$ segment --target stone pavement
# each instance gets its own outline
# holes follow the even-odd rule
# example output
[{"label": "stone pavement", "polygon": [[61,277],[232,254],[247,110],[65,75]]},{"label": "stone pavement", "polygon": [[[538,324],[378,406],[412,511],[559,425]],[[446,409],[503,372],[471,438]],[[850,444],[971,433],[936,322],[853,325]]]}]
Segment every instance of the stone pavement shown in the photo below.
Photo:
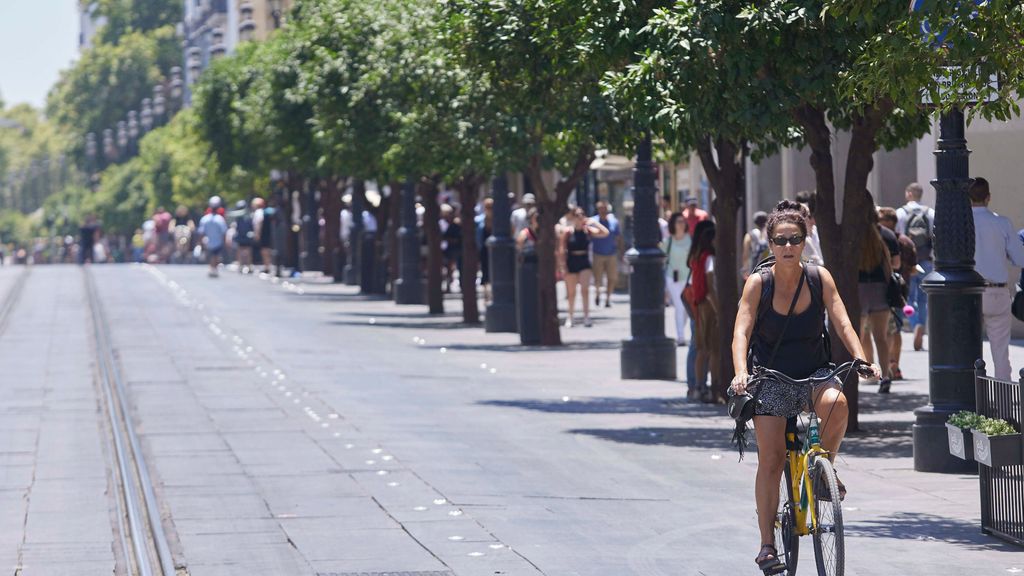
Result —
[{"label": "stone pavement", "polygon": [[[490,334],[461,324],[457,299],[447,299],[448,314],[430,317],[423,306],[402,307],[357,295],[354,288],[308,281],[298,284],[226,273],[210,280],[201,267],[96,266],[92,269],[113,330],[112,336],[179,566],[189,575],[317,575],[344,574],[622,576],[759,574],[751,561],[758,545],[752,491],[756,453],[739,462],[728,444],[731,424],[720,407],[685,403],[681,382],[619,380],[619,341],[628,334],[628,301],[616,296],[614,308],[596,310],[594,328],[562,329],[566,346],[559,349],[522,347],[515,334]],[[851,492],[844,509],[847,523],[847,574],[1004,574],[1024,569],[1024,551],[980,534],[976,477],[913,473],[910,436],[911,410],[926,401],[926,354],[909,351],[902,365],[910,381],[894,384],[890,397],[863,387],[864,432],[848,439],[838,465]],[[72,302],[81,285],[76,269],[56,269],[57,291]],[[17,464],[2,453],[0,479],[17,474]],[[1024,364],[1024,350],[1013,347],[1015,368]],[[0,556],[22,550],[13,542],[0,549]],[[25,306],[46,307],[26,294]],[[5,414],[17,413],[17,403],[1,407]],[[805,563],[812,554],[809,539],[803,547]],[[96,441],[84,434],[75,445]],[[70,335],[74,321],[60,325]],[[25,318],[46,318],[39,310]]]},{"label": "stone pavement", "polygon": [[[727,443],[731,423],[717,407],[684,403],[681,383],[619,380],[617,347],[628,330],[625,299],[595,314],[595,327],[564,330],[564,349],[522,348],[513,334],[491,334],[459,324],[457,299],[448,299],[449,314],[431,318],[423,309],[358,297],[352,288],[319,284],[300,285],[231,275],[210,282],[193,268],[160,268],[153,279],[167,281],[192,311],[170,310],[147,290],[133,290],[143,308],[200,359],[226,354],[263,369],[236,380],[226,366],[201,385],[223,392],[209,416],[239,466],[269,510],[253,509],[254,520],[273,520],[314,572],[451,570],[454,574],[749,574],[757,542],[751,493],[756,454],[739,464]],[[839,463],[851,493],[846,505],[849,574],[1001,574],[1024,565],[1021,551],[979,534],[976,478],[913,473],[909,427],[912,409],[924,402],[926,384],[919,379],[895,385],[891,397],[864,391],[866,433],[851,438]],[[102,286],[137,285],[137,270],[116,269]],[[221,345],[207,350],[177,331],[208,331]],[[904,373],[924,375],[925,353],[907,352]],[[282,370],[289,385],[270,386],[275,370]],[[183,555],[191,569],[189,539],[183,535]],[[195,367],[184,383],[194,391]],[[1020,348],[1013,349],[1017,366],[1024,362]]]}]

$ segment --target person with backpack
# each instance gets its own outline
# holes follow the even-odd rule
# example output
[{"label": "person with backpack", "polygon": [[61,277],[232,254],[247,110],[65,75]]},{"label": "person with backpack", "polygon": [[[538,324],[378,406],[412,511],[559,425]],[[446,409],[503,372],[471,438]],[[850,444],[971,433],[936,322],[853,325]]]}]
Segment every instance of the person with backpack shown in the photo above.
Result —
[{"label": "person with backpack", "polygon": [[[863,360],[865,354],[831,275],[824,267],[802,262],[802,255],[808,233],[806,210],[796,202],[783,199],[769,216],[766,227],[774,260],[752,273],[745,283],[735,323],[732,352],[735,374],[730,387],[730,395],[746,394],[750,369],[759,366],[773,369],[796,379],[828,374],[831,361],[828,336],[825,330],[825,315],[852,357]],[[774,537],[775,523],[779,502],[779,485],[785,463],[787,419],[800,415],[810,395],[817,414],[828,414],[821,427],[822,445],[834,460],[846,431],[849,405],[836,380],[810,389],[791,386],[775,380],[765,380],[753,391],[755,408],[753,419],[758,451],[755,497],[761,546],[755,562],[760,566],[781,565]],[[881,369],[875,363],[869,368],[875,378],[880,377]],[[845,494],[845,486],[840,484],[840,495]]]},{"label": "person with backpack", "polygon": [[917,352],[923,349],[923,337],[926,330],[928,309],[927,296],[921,286],[922,279],[934,269],[933,256],[933,241],[935,214],[934,209],[920,204],[923,194],[923,187],[914,181],[905,188],[906,204],[897,210],[897,232],[906,236],[914,243],[919,269],[917,274],[911,278],[909,303],[916,311],[910,318],[914,334],[914,348]]},{"label": "person with backpack", "polygon": [[218,277],[218,266],[221,253],[225,245],[225,239],[228,227],[224,215],[221,198],[215,195],[210,198],[206,212],[200,221],[197,231],[202,238],[201,242],[206,252],[210,269],[208,275],[212,278]]},{"label": "person with backpack", "polygon": [[749,263],[749,268],[743,272],[743,278],[746,279],[759,262],[770,256],[769,242],[767,236],[765,227],[767,222],[768,214],[762,211],[757,211],[753,216],[753,223],[754,227],[744,236],[742,251],[742,262]]},{"label": "person with backpack", "polygon": [[244,200],[239,200],[236,204],[235,209],[232,213],[235,217],[235,230],[234,241],[237,248],[236,256],[239,266],[239,273],[244,274],[251,273],[254,259],[253,254],[256,238],[252,215],[248,203]]}]

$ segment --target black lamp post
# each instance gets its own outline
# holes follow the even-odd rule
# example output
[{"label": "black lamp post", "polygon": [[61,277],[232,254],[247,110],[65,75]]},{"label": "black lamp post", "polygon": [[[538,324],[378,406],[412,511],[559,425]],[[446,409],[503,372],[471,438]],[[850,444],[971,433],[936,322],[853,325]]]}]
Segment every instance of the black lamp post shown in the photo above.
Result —
[{"label": "black lamp post", "polygon": [[515,243],[511,235],[511,206],[506,175],[502,172],[492,180],[493,222],[492,235],[486,241],[491,263],[490,269],[492,290],[492,300],[485,311],[485,332],[517,332],[515,298]]},{"label": "black lamp post", "polygon": [[399,254],[399,277],[396,282],[395,297],[396,303],[402,305],[416,305],[424,303],[424,290],[420,270],[420,246],[415,203],[415,181],[409,177],[402,187],[400,198],[400,214],[401,224],[398,230]]},{"label": "black lamp post", "polygon": [[977,470],[974,463],[949,455],[945,422],[954,411],[975,409],[974,362],[982,356],[982,297],[985,281],[974,269],[975,238],[972,208],[967,193],[970,184],[969,155],[965,134],[964,114],[959,108],[942,115],[936,157],[937,178],[931,182],[937,193],[934,229],[934,270],[923,279],[922,286],[928,295],[929,369],[929,404],[915,410],[916,421],[913,428],[914,466],[917,471],[962,473]]},{"label": "black lamp post", "polygon": [[638,148],[636,165],[634,171],[634,205],[635,239],[634,246],[625,254],[632,267],[630,279],[631,338],[623,341],[621,352],[621,378],[626,379],[676,379],[676,342],[665,336],[664,303],[664,268],[665,255],[659,247],[660,234],[655,166],[653,160],[651,139],[648,134]]}]

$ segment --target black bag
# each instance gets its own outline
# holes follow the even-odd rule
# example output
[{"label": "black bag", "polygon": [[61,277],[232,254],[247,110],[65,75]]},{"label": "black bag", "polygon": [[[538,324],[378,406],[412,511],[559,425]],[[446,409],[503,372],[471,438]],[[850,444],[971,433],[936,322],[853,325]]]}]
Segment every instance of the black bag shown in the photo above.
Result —
[{"label": "black bag", "polygon": [[886,300],[889,308],[895,310],[902,310],[906,303],[904,296],[904,281],[901,275],[897,272],[892,272],[888,280],[886,288]]},{"label": "black bag", "polygon": [[1024,270],[1022,270],[1021,277],[1015,287],[1015,294],[1012,301],[1011,310],[1012,315],[1019,320],[1024,321]]}]

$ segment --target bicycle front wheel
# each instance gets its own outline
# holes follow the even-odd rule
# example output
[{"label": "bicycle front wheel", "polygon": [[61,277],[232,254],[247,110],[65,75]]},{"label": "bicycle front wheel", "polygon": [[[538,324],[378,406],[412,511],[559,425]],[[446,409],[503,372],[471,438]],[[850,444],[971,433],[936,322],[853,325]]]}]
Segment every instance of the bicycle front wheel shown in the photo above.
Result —
[{"label": "bicycle front wheel", "polygon": [[815,558],[819,576],[843,576],[845,565],[845,550],[843,530],[842,505],[836,475],[832,464],[825,456],[816,458],[812,473],[816,528],[813,532],[813,539]]},{"label": "bicycle front wheel", "polygon": [[792,478],[790,465],[787,459],[782,479],[780,485],[779,507],[775,522],[775,541],[780,557],[786,564],[785,576],[794,576],[796,572],[799,552],[799,536],[797,532],[795,523],[796,519],[795,506],[792,495]]}]

